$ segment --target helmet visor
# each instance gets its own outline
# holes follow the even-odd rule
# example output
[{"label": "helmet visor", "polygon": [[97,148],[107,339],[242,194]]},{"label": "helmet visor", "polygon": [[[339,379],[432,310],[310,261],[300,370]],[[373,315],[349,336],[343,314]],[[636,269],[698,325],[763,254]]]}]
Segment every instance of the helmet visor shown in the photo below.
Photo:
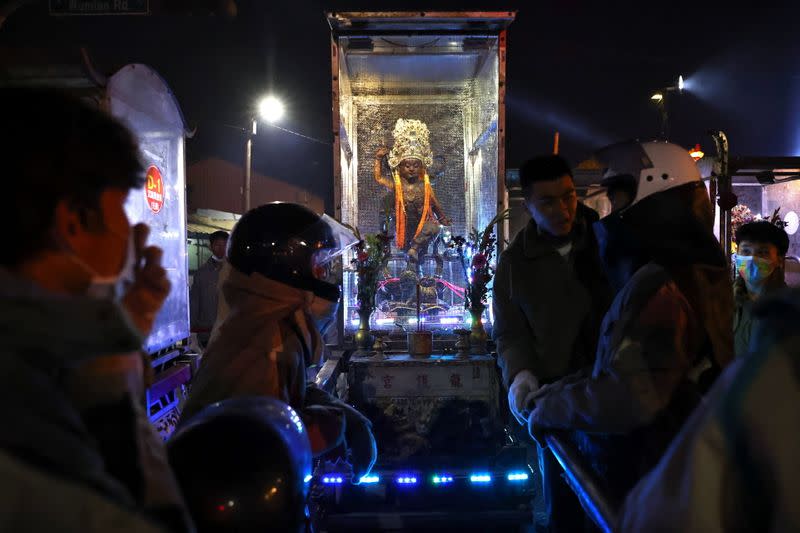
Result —
[{"label": "helmet visor", "polygon": [[311,268],[314,278],[337,286],[341,277],[341,257],[344,252],[356,244],[358,240],[350,229],[326,214],[323,214],[319,221],[296,236],[294,240],[301,245],[313,247]]},{"label": "helmet visor", "polygon": [[[626,141],[604,147],[596,152],[593,159],[599,164],[602,174],[601,187],[603,187],[611,205],[612,210],[616,210],[630,204],[636,198],[641,174],[644,169],[653,167],[653,163],[640,143],[633,141]],[[622,197],[617,192],[623,192]]]},{"label": "helmet visor", "polygon": [[623,177],[629,177],[638,180],[642,171],[647,168],[653,168],[653,163],[640,143],[635,141],[626,141],[602,148],[596,152],[594,158],[600,163],[603,174],[602,186],[609,186],[617,182]]}]

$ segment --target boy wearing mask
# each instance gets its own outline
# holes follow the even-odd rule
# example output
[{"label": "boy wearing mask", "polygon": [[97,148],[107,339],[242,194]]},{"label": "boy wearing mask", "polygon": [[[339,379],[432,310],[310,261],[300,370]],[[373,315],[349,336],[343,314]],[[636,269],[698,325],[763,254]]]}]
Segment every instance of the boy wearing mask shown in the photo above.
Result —
[{"label": "boy wearing mask", "polygon": [[781,226],[765,220],[761,220],[743,224],[736,233],[737,254],[735,258],[736,276],[734,287],[735,308],[734,313],[734,348],[736,356],[741,356],[747,353],[750,341],[752,326],[752,304],[764,295],[786,287],[784,279],[784,260],[789,247],[789,237]]}]

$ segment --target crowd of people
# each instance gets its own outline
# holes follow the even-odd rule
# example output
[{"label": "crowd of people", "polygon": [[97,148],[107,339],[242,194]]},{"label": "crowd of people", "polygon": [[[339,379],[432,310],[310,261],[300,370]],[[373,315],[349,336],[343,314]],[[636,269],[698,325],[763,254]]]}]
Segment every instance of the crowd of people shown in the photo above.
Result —
[{"label": "crowd of people", "polygon": [[[604,148],[596,154],[613,212],[602,219],[577,200],[570,166],[556,154],[534,158],[521,167],[520,180],[531,220],[500,257],[494,288],[495,338],[511,412],[537,442],[543,481],[548,531],[593,531],[542,437],[557,430],[578,449],[613,507],[620,508],[622,531],[679,531],[798,530],[800,514],[784,502],[800,490],[792,473],[798,472],[798,461],[786,446],[797,441],[797,429],[790,426],[791,409],[770,411],[771,402],[788,402],[800,392],[797,369],[798,332],[788,325],[797,317],[798,293],[784,292],[783,265],[790,241],[782,226],[768,221],[753,221],[738,228],[733,289],[727,259],[713,233],[713,208],[695,162],[685,149],[665,142],[626,142]],[[746,502],[745,492],[759,490],[759,497]]]},{"label": "crowd of people", "polygon": [[[4,212],[10,227],[0,269],[3,388],[0,409],[8,422],[0,440],[0,531],[302,531],[308,527],[305,505],[313,456],[347,462],[356,481],[371,471],[378,453],[370,421],[350,405],[309,383],[307,369],[323,359],[323,334],[334,321],[341,292],[334,261],[357,241],[351,231],[330,217],[291,203],[266,204],[245,213],[231,233],[211,234],[212,259],[196,274],[191,297],[192,326],[206,348],[176,433],[165,445],[150,423],[143,399],[153,373],[141,346],[171,288],[157,248],[147,245],[148,227],[129,223],[124,207],[129,192],[144,184],[136,141],[125,127],[102,111],[54,91],[5,90],[0,105],[8,135],[2,146],[13,197]],[[569,163],[555,154],[531,158],[520,171],[530,221],[500,256],[493,291],[497,355],[511,415],[537,444],[550,531],[594,530],[542,435],[560,431],[578,448],[620,512],[620,531],[800,531],[800,512],[794,504],[799,468],[796,400],[800,399],[800,298],[783,283],[783,261],[790,244],[783,227],[764,221],[751,222],[738,229],[734,283],[728,261],[712,231],[714,210],[695,164],[684,149],[666,142],[624,142],[597,152],[613,213],[603,218],[579,201]]]}]

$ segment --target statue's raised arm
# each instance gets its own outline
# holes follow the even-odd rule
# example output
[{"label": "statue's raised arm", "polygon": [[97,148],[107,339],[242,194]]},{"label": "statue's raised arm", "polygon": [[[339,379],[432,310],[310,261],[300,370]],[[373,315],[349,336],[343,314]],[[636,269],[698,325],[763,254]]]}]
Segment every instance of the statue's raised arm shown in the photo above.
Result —
[{"label": "statue's raised arm", "polygon": [[383,174],[383,161],[385,157],[389,152],[389,149],[385,147],[381,147],[376,151],[373,172],[375,181],[381,185],[391,190],[394,188],[394,181]]}]

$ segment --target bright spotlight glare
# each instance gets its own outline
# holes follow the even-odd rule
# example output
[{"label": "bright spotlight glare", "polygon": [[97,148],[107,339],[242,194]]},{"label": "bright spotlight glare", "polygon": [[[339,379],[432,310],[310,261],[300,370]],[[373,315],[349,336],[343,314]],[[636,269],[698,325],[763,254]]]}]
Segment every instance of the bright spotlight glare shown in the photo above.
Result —
[{"label": "bright spotlight glare", "polygon": [[651,100],[656,101],[654,102],[659,102],[663,100],[663,95],[660,93],[656,93],[651,96]]},{"label": "bright spotlight glare", "polygon": [[258,109],[260,117],[264,120],[271,123],[277,122],[283,117],[285,110],[283,103],[275,96],[269,96],[262,99],[259,104]]},{"label": "bright spotlight glare", "polygon": [[678,85],[679,91],[683,91],[685,84],[684,85],[684,80],[682,75],[680,75],[678,79]]}]

